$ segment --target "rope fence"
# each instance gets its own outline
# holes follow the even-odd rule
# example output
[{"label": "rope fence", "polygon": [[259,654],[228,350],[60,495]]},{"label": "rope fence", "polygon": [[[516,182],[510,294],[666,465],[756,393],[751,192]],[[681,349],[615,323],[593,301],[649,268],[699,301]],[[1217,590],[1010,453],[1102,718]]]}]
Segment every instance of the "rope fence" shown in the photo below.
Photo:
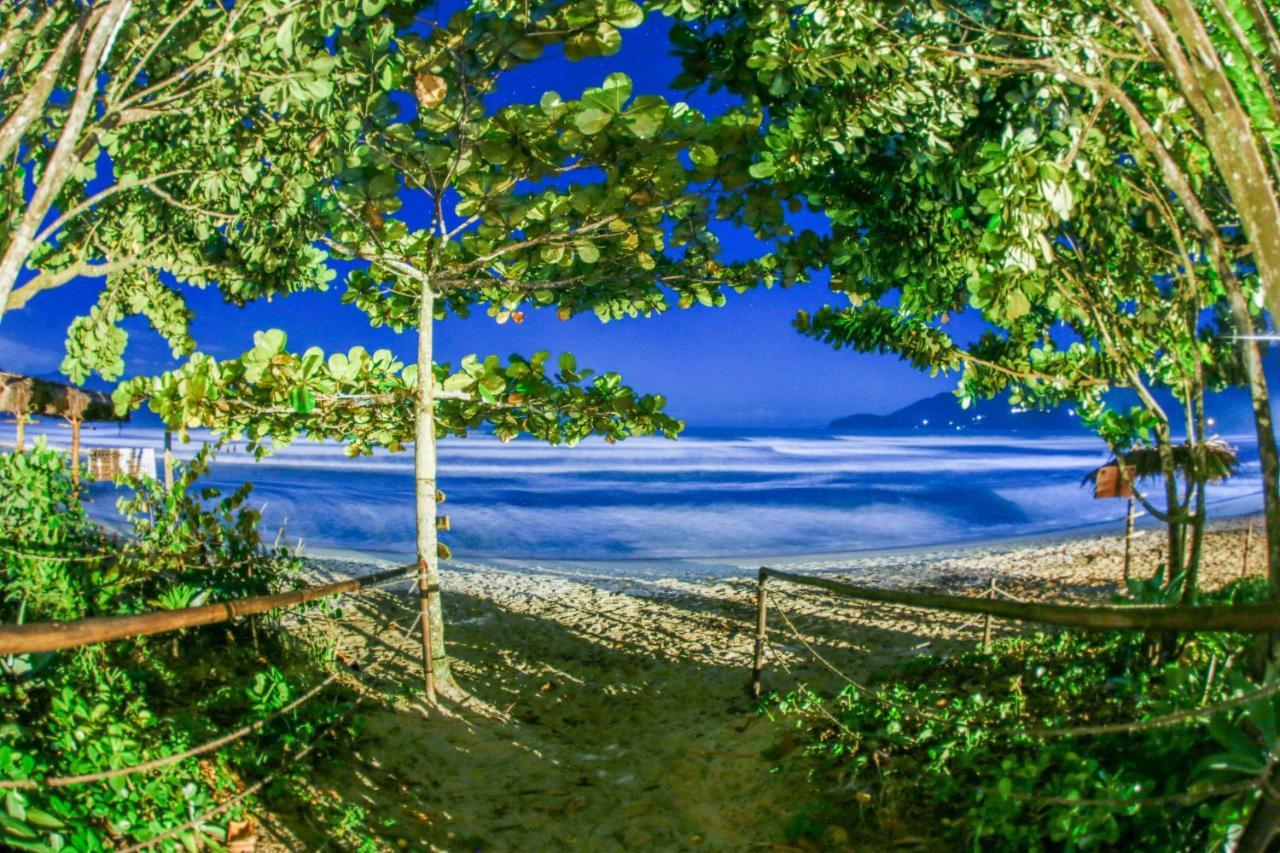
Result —
[{"label": "rope fence", "polygon": [[352,579],[286,592],[248,597],[219,603],[179,609],[154,611],[143,614],[87,618],[78,620],[0,626],[0,656],[55,651],[106,642],[166,633],[296,606],[339,594],[356,592],[371,587],[405,578],[417,566],[406,566]]},{"label": "rope fence", "polygon": [[[983,620],[982,650],[989,652],[993,617],[1091,630],[1110,630],[1269,633],[1280,629],[1280,612],[1267,605],[1198,606],[1098,606],[1059,605],[1027,601],[999,588],[994,577],[977,597],[870,587],[760,567],[756,588],[757,619],[750,691],[757,700],[761,695],[766,649],[790,675],[791,669],[769,639],[768,614],[771,605],[793,638],[807,651],[811,658],[857,692],[900,713],[936,724],[949,722],[944,716],[919,706],[886,696],[884,692],[850,677],[812,645],[792,619],[768,580],[772,578],[801,587],[810,587],[857,600],[955,613],[977,613]],[[1275,681],[1226,700],[1130,722],[1079,726],[1041,727],[1018,725],[980,729],[984,735],[1059,738],[1137,733],[1191,721],[1202,722],[1219,713],[1280,695],[1280,681]],[[1182,794],[1126,799],[1094,799],[1008,794],[1011,799],[1043,805],[1112,807],[1116,809],[1173,804],[1190,804],[1254,790],[1270,791],[1270,769],[1264,774],[1250,780]],[[848,735],[858,737],[819,701],[813,708]],[[960,625],[960,631],[977,623],[972,619]]]},{"label": "rope fence", "polygon": [[[341,594],[357,594],[412,578],[422,568],[416,564],[287,592],[247,597],[210,605],[132,615],[88,618],[77,620],[0,626],[0,656],[48,652],[156,635],[297,606]],[[334,672],[293,700],[267,716],[188,749],[133,765],[77,775],[0,781],[0,790],[44,790],[98,783],[132,775],[153,772],[226,747],[264,729],[268,725],[313,700],[338,680],[342,672]],[[212,819],[238,805],[273,782],[311,752],[369,696],[363,689],[350,709],[267,776],[195,818],[133,846],[124,849],[137,852],[174,839],[193,829],[199,830]],[[364,672],[367,677],[377,668],[377,663]]]}]

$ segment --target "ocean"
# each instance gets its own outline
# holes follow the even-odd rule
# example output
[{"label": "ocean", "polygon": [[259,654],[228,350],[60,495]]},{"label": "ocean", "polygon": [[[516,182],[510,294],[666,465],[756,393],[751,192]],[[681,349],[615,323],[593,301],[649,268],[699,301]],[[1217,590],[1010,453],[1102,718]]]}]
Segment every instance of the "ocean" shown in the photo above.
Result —
[{"label": "ocean", "polygon": [[[834,435],[820,430],[691,430],[678,440],[632,439],[612,446],[594,439],[568,449],[521,439],[505,444],[485,435],[439,442],[439,480],[453,528],[441,537],[458,557],[551,560],[651,560],[835,554],[972,542],[1064,532],[1123,531],[1124,499],[1095,500],[1081,476],[1108,459],[1100,440],[1083,435],[1007,434]],[[311,550],[365,551],[407,561],[413,554],[412,453],[407,452],[349,459],[337,445],[298,442],[259,462],[240,444],[222,450],[206,483],[229,492],[245,480],[254,482],[253,504],[263,507],[268,539],[282,529],[284,540]],[[1212,516],[1223,517],[1260,509],[1259,472],[1252,439],[1233,437],[1244,461],[1237,478],[1208,487]],[[162,446],[160,430],[101,424],[85,433],[85,446]],[[94,484],[90,491],[94,517],[118,524],[113,484]],[[66,427],[49,420],[28,430],[64,447],[70,438]],[[174,443],[179,458],[190,457],[205,436],[195,433],[191,444]],[[12,441],[12,425],[0,430],[0,441]]]}]

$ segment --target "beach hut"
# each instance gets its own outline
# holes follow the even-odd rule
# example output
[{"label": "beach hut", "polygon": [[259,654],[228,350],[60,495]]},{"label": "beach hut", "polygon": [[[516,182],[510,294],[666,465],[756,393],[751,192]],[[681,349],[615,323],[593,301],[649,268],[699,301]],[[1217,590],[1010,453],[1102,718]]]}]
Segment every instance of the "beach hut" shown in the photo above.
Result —
[{"label": "beach hut", "polygon": [[24,429],[27,419],[34,414],[64,418],[70,423],[72,431],[71,459],[73,481],[79,482],[80,433],[82,424],[87,421],[127,421],[129,417],[116,415],[110,396],[103,392],[87,391],[68,384],[0,371],[0,410],[14,414],[17,420],[16,448],[21,452],[24,448],[25,438]]},{"label": "beach hut", "polygon": [[[1129,450],[1087,473],[1081,484],[1093,484],[1096,498],[1126,497],[1128,502],[1123,569],[1124,580],[1129,581],[1130,541],[1133,536],[1135,511],[1132,487],[1134,483],[1163,476],[1163,469],[1159,448],[1144,446]],[[1197,446],[1187,443],[1172,447],[1174,467],[1185,478],[1190,476],[1193,454],[1197,449],[1202,451],[1206,469],[1204,482],[1219,482],[1233,475],[1238,464],[1237,450],[1219,438],[1211,438]],[[1122,462],[1127,469],[1127,476],[1122,476],[1120,469]]]}]

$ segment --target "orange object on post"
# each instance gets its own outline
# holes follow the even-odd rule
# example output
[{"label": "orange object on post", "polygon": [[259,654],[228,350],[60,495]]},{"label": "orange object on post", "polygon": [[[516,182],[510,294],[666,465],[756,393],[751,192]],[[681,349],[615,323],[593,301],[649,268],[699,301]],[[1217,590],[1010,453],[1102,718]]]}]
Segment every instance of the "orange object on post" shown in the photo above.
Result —
[{"label": "orange object on post", "polygon": [[1136,475],[1136,470],[1134,466],[1128,466],[1128,480],[1121,477],[1118,464],[1111,464],[1098,469],[1095,481],[1095,499],[1112,498],[1119,497],[1128,498],[1133,496],[1132,483]]}]

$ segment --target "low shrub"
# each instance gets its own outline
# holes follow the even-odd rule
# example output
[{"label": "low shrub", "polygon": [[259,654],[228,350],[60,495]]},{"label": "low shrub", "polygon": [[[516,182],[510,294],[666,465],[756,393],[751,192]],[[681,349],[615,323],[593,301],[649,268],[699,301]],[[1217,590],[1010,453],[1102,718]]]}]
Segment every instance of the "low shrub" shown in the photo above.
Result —
[{"label": "low shrub", "polygon": [[[867,685],[876,695],[851,685],[828,697],[803,687],[771,698],[768,711],[799,730],[807,752],[817,761],[812,778],[832,793],[823,809],[796,817],[793,834],[820,834],[832,824],[862,837],[915,837],[951,846],[1015,850],[1122,848],[1152,850],[1202,850],[1220,847],[1239,830],[1257,796],[1254,784],[1280,749],[1276,697],[1169,725],[1064,737],[1043,737],[1034,730],[1127,723],[1226,700],[1260,688],[1249,670],[1251,637],[1211,634],[1182,637],[1174,656],[1159,653],[1160,639],[1129,633],[1070,632],[1013,638],[994,644],[991,653],[971,652],[952,657],[920,657],[874,675]],[[1206,596],[1206,604],[1263,600],[1266,586],[1251,578]]]},{"label": "low shrub", "polygon": [[[302,645],[270,619],[260,619],[256,630],[243,619],[155,638],[140,638],[61,652],[0,657],[0,781],[39,780],[126,767],[180,752],[254,721],[266,720],[319,680],[332,665],[326,650]],[[40,443],[26,453],[0,455],[0,619],[10,624],[146,612],[281,590],[300,584],[300,561],[287,551],[262,545],[258,513],[247,505],[248,485],[225,497],[197,483],[210,461],[204,453],[181,472],[172,491],[152,479],[133,483],[119,507],[133,529],[131,538],[114,538],[86,518],[62,455]],[[230,746],[153,771],[96,783],[30,790],[0,790],[0,847],[33,850],[99,850],[131,845],[185,824],[274,770],[296,771],[289,759],[328,728],[349,732],[350,693],[334,687]],[[170,846],[192,848],[208,837],[222,837],[250,800],[182,833]]]}]

